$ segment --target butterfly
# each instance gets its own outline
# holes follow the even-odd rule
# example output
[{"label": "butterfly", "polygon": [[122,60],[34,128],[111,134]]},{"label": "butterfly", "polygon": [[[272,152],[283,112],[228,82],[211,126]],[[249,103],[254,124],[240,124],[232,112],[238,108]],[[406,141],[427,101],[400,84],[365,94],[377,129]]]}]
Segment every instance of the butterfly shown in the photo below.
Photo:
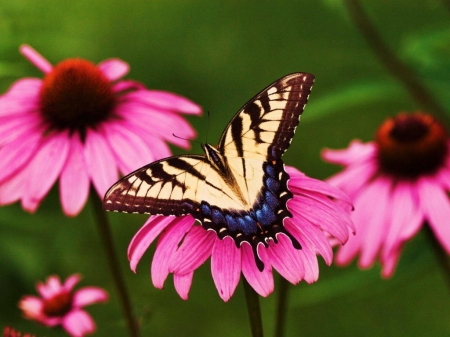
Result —
[{"label": "butterfly", "polygon": [[293,73],[279,79],[264,89],[250,100],[238,111],[225,128],[217,147],[207,144],[201,144],[205,155],[178,155],[153,162],[127,175],[114,184],[106,193],[103,203],[105,210],[132,213],[147,213],[155,215],[166,215],[181,216],[190,214],[207,230],[215,231],[219,238],[231,237],[239,248],[244,241],[251,245],[259,271],[264,270],[264,264],[258,254],[258,244],[268,246],[269,239],[277,243],[277,234],[282,233],[288,236],[296,249],[301,249],[301,245],[283,226],[284,219],[292,216],[287,207],[287,201],[293,197],[287,186],[289,177],[281,157],[290,145],[301,115],[308,100],[315,77],[308,73]]}]

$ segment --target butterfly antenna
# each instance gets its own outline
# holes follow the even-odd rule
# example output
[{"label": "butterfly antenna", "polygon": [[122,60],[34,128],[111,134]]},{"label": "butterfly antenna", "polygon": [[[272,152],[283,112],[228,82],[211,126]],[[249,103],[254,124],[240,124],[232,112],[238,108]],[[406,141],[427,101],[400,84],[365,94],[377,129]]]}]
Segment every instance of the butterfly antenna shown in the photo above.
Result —
[{"label": "butterfly antenna", "polygon": [[176,138],[184,140],[189,141],[200,144],[201,145],[202,143],[196,140],[193,140],[178,136],[174,133],[171,134]]}]

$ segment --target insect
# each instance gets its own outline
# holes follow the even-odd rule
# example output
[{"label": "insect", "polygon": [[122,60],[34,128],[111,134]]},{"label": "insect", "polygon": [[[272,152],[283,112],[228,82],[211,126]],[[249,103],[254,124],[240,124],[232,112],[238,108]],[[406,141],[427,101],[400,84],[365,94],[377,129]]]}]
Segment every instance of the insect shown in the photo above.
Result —
[{"label": "insect", "polygon": [[314,82],[314,75],[307,73],[292,73],[274,82],[251,99],[240,109],[225,128],[217,147],[207,144],[202,144],[205,155],[182,155],[165,158],[149,164],[129,174],[118,181],[107,191],[103,203],[105,210],[133,213],[143,213],[179,216],[190,214],[207,230],[214,230],[220,238],[231,237],[238,247],[244,242],[248,242],[252,247],[258,269],[263,271],[264,265],[258,254],[258,244],[268,245],[269,240],[277,241],[277,234],[283,233],[289,237],[294,247],[301,250],[299,242],[284,229],[283,223],[285,218],[292,216],[287,207],[287,201],[293,197],[287,186],[289,177],[281,157],[290,145]]}]

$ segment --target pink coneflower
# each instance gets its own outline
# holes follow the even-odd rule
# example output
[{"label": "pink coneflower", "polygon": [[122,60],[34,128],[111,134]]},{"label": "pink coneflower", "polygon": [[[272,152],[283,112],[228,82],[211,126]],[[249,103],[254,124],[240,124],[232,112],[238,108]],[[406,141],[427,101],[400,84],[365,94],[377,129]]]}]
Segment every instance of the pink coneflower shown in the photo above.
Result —
[{"label": "pink coneflower", "polygon": [[[216,232],[206,230],[196,222],[192,216],[177,217],[151,216],[131,241],[128,251],[131,269],[135,271],[139,261],[153,240],[160,234],[151,268],[151,277],[155,287],[162,288],[169,273],[174,273],[174,286],[181,298],[187,299],[195,270],[211,256],[211,272],[220,297],[226,302],[232,296],[239,281],[241,272],[256,292],[262,296],[268,296],[274,289],[272,267],[291,283],[296,284],[303,279],[310,284],[317,280],[319,272],[316,253],[321,254],[328,266],[332,261],[332,250],[328,238],[329,234],[343,244],[347,241],[352,224],[348,214],[351,207],[348,197],[337,189],[323,182],[308,177],[294,168],[286,167],[290,177],[288,186],[294,197],[288,201],[289,211],[293,214],[293,218],[286,218],[284,222],[284,231],[276,234],[276,239],[268,240],[267,245],[259,244],[256,249],[264,267],[261,272],[258,268],[251,245],[244,240],[239,249],[231,237],[219,238]],[[294,248],[293,240],[301,245],[301,249]]]},{"label": "pink coneflower", "polygon": [[[60,177],[60,196],[64,214],[72,216],[78,214],[86,202],[91,181],[101,198],[110,185],[118,179],[118,172],[127,173],[149,162],[170,155],[170,150],[166,141],[184,148],[189,148],[188,139],[195,137],[195,131],[180,114],[201,114],[199,106],[184,98],[169,92],[148,90],[138,82],[120,79],[130,71],[128,64],[118,59],[109,59],[97,65],[82,59],[67,59],[54,66],[29,46],[24,45],[19,49],[25,57],[46,75],[44,79],[26,78],[18,80],[0,99],[0,204],[4,205],[20,200],[23,208],[32,213],[56,181]],[[178,139],[172,136],[173,129],[177,131]]]},{"label": "pink coneflower", "polygon": [[352,217],[356,227],[356,236],[340,249],[337,255],[337,263],[348,264],[356,255],[360,254],[359,263],[360,268],[369,268],[378,257],[382,261],[382,277],[389,277],[393,274],[404,243],[413,237],[425,223],[430,227],[436,238],[445,250],[450,254],[450,203],[447,193],[450,189],[450,158],[448,137],[445,128],[431,116],[418,112],[411,114],[401,113],[397,116],[389,119],[383,123],[377,133],[375,142],[364,143],[354,140],[346,150],[325,150],[322,155],[327,161],[346,166],[345,170],[331,178],[329,182],[345,191],[355,203],[355,210]]},{"label": "pink coneflower", "polygon": [[95,323],[89,314],[81,308],[85,306],[96,303],[106,301],[108,298],[107,292],[102,289],[97,287],[84,287],[74,292],[73,288],[80,280],[80,276],[76,274],[67,278],[64,284],[62,285],[58,276],[48,276],[47,283],[37,283],[37,289],[41,297],[31,296],[25,296],[20,300],[19,305],[24,314],[25,318],[36,321],[46,326],[53,327],[61,325],[71,336],[78,337],[84,336],[95,331]]}]

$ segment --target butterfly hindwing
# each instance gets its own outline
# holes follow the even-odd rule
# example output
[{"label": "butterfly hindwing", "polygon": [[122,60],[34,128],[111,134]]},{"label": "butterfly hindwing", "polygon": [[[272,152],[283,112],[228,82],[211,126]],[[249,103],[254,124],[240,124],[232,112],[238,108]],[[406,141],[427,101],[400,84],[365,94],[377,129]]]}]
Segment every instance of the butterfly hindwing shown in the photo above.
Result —
[{"label": "butterfly hindwing", "polygon": [[280,79],[263,90],[243,106],[233,118],[222,135],[218,148],[227,156],[241,157],[258,159],[262,161],[279,159],[289,146],[308,98],[314,81],[314,75],[306,73],[294,73]]}]

